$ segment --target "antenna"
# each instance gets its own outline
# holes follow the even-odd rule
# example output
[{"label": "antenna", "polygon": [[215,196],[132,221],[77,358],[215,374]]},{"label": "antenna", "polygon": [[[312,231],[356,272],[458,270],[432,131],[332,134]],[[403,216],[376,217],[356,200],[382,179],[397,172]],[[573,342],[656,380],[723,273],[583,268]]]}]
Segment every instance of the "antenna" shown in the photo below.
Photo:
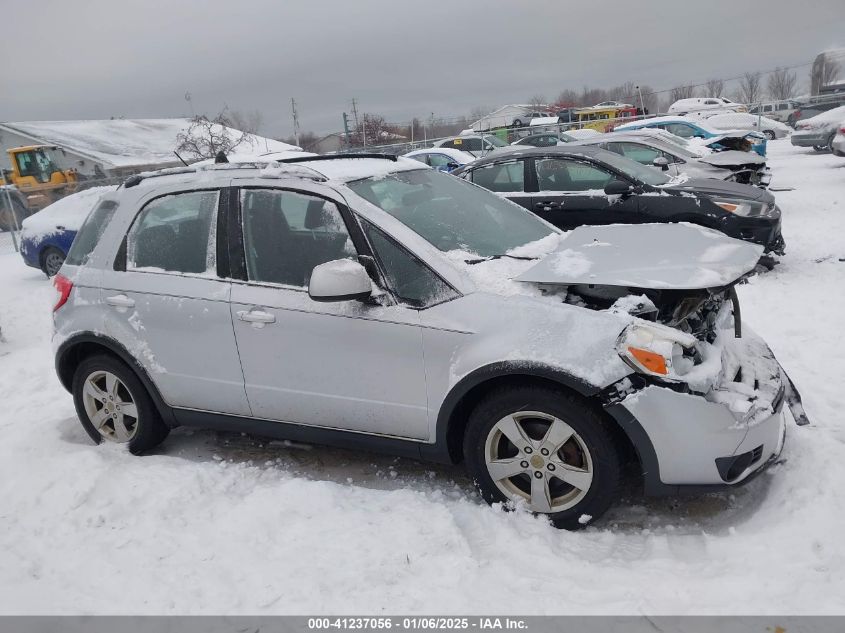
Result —
[{"label": "antenna", "polygon": [[358,134],[360,129],[359,124],[359,119],[358,115],[357,102],[355,98],[352,98],[352,102],[351,106],[352,108],[355,125],[355,129],[356,135]]}]

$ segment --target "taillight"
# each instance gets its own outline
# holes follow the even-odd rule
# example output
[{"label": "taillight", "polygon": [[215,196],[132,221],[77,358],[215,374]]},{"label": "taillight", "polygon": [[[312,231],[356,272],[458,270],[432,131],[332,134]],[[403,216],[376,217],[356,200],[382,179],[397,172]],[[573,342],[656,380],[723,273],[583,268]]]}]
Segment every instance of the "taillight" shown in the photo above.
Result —
[{"label": "taillight", "polygon": [[73,287],[72,281],[60,274],[57,274],[53,280],[53,287],[57,290],[58,294],[57,300],[53,308],[53,312],[57,311],[60,308],[66,303]]},{"label": "taillight", "polygon": [[839,128],[839,133],[841,134],[845,134],[845,125],[844,125]]}]

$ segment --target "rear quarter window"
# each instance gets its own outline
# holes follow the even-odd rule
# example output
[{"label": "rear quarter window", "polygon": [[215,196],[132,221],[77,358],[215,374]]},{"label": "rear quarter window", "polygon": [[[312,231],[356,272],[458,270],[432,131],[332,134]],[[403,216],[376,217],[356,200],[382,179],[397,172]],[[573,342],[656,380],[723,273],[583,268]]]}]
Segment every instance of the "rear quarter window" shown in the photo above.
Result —
[{"label": "rear quarter window", "polygon": [[112,218],[118,206],[118,202],[107,200],[99,203],[89,215],[79,230],[68,253],[65,263],[69,265],[78,266],[85,264]]}]

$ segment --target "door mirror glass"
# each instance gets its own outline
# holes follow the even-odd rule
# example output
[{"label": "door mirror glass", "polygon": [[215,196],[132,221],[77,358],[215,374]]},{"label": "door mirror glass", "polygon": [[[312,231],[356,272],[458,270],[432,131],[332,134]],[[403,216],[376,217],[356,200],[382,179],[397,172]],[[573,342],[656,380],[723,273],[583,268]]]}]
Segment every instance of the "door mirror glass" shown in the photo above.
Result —
[{"label": "door mirror glass", "polygon": [[356,300],[362,300],[371,296],[372,290],[372,284],[369,276],[362,265],[350,259],[341,259],[327,262],[314,267],[310,277],[308,289],[309,295],[314,301],[329,302]]},{"label": "door mirror glass", "polygon": [[662,156],[657,156],[652,162],[653,165],[660,168],[665,171],[668,170],[669,164],[668,159]]},{"label": "door mirror glass", "polygon": [[621,180],[612,180],[605,186],[604,191],[606,195],[623,195],[631,193],[633,189],[629,183]]}]

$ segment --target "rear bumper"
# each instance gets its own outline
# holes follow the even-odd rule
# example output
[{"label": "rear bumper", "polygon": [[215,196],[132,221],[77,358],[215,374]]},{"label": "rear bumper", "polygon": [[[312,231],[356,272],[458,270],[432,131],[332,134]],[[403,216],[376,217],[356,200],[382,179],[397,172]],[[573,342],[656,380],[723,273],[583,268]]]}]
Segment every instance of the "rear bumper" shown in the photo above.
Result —
[{"label": "rear bumper", "polygon": [[630,438],[639,454],[647,494],[658,495],[713,491],[742,484],[777,460],[784,445],[785,431],[784,404],[788,381],[774,356],[762,340],[750,333],[746,337],[726,346],[721,374],[706,395],[677,391],[666,386],[651,384],[605,407]]}]

